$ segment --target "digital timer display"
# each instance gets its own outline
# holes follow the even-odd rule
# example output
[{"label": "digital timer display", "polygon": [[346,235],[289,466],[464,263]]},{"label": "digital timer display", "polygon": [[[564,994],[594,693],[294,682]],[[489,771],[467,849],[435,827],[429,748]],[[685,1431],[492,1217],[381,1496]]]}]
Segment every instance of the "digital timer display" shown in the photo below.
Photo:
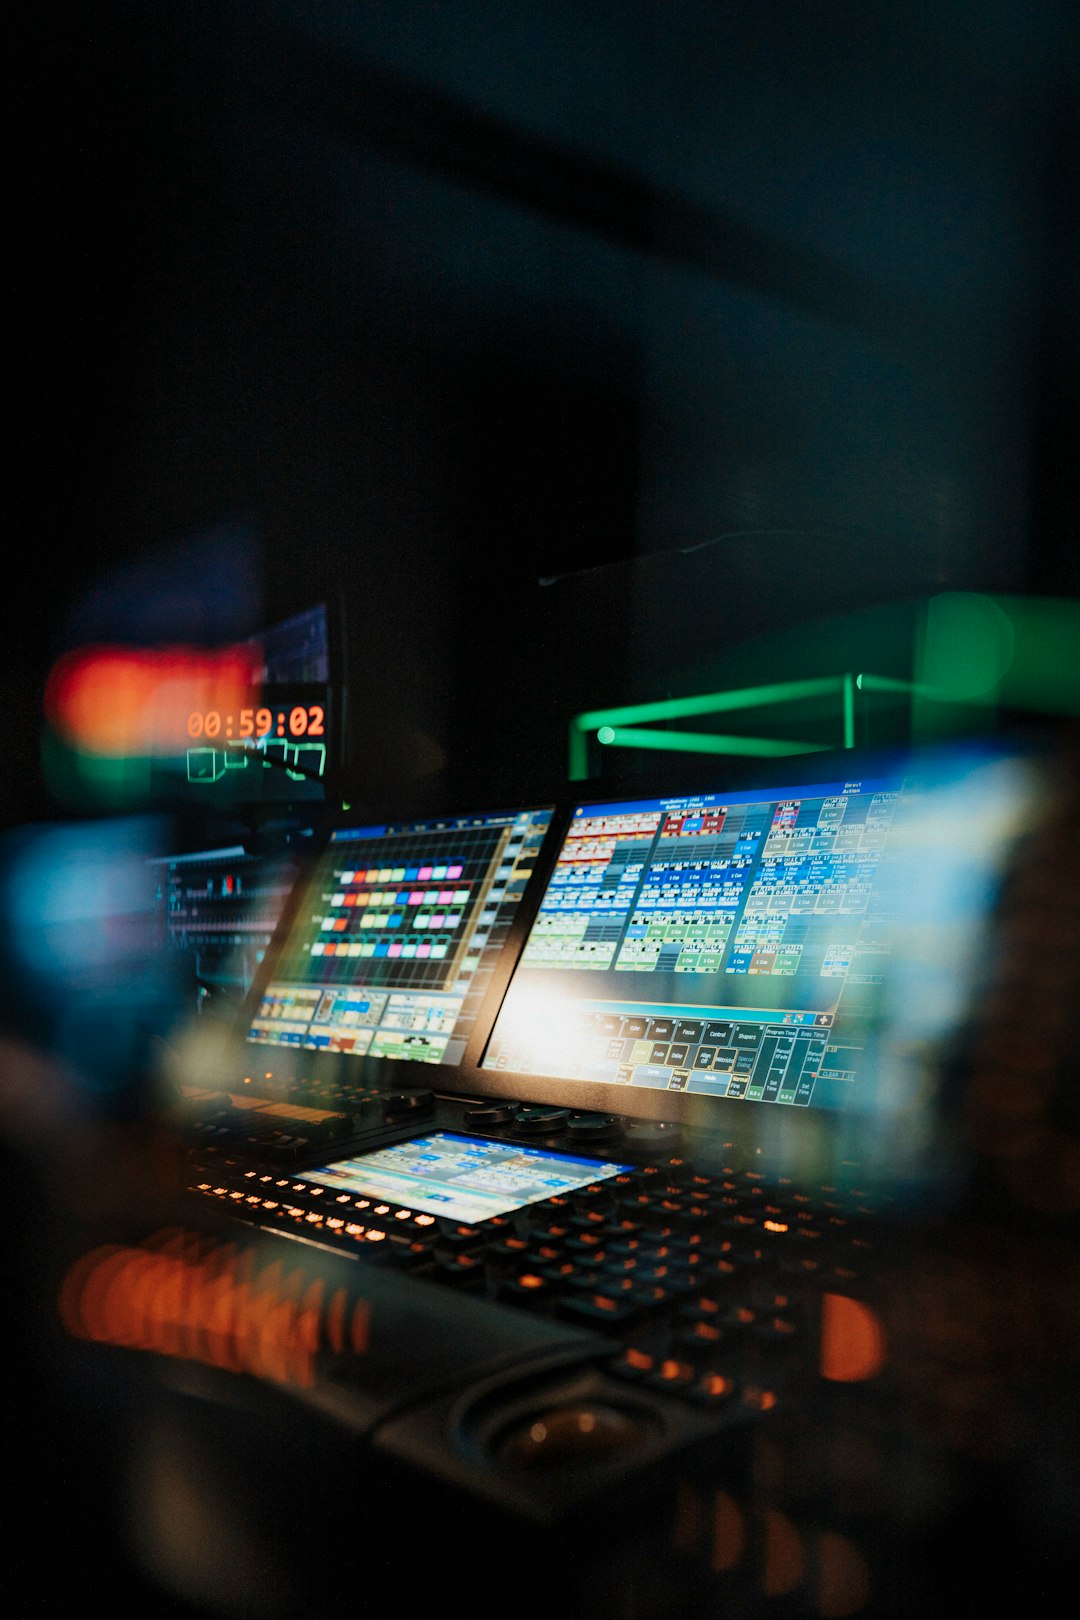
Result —
[{"label": "digital timer display", "polygon": [[235,711],[214,709],[192,710],[187,717],[187,734],[193,740],[250,742],[255,744],[268,738],[324,738],[326,733],[325,709],[323,705],[312,703],[269,707],[265,706],[242,708]]},{"label": "digital timer display", "polygon": [[215,649],[184,644],[145,647],[94,643],[65,653],[49,672],[42,702],[61,795],[86,792],[90,800],[169,804],[190,788],[199,799],[236,806],[329,799],[343,765],[342,695],[327,608],[321,604],[242,642]]},{"label": "digital timer display", "polygon": [[182,713],[187,781],[202,794],[212,791],[231,800],[254,801],[322,797],[333,738],[332,696],[324,685],[313,683],[282,683],[275,692],[250,686],[231,695],[228,700],[189,704]]}]

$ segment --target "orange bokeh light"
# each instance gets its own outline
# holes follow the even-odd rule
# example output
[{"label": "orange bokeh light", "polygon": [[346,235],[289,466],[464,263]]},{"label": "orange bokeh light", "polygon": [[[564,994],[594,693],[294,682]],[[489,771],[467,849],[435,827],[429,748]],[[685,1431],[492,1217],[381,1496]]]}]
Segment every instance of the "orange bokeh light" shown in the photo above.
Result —
[{"label": "orange bokeh light", "polygon": [[876,1376],[885,1364],[887,1353],[884,1329],[876,1313],[865,1303],[837,1293],[826,1293],[822,1299],[820,1355],[820,1370],[823,1377],[833,1382],[860,1382]]}]

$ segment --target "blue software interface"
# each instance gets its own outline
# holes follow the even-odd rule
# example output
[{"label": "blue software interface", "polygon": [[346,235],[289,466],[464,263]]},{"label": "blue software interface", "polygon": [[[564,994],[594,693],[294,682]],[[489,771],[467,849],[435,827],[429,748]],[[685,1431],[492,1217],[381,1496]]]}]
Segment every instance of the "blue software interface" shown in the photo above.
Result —
[{"label": "blue software interface", "polygon": [[889,953],[898,873],[888,855],[904,802],[899,781],[882,777],[775,790],[577,806],[483,1060],[486,1069],[803,1106],[843,1106],[856,1075]]}]

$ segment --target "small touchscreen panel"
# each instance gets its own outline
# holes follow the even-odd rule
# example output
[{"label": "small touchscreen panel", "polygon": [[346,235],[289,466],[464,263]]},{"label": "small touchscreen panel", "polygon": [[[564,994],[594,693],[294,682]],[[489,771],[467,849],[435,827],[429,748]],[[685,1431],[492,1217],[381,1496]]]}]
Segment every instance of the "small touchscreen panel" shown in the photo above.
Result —
[{"label": "small touchscreen panel", "polygon": [[335,1191],[388,1200],[417,1211],[473,1224],[628,1171],[631,1166],[579,1157],[554,1151],[445,1132],[435,1132],[304,1173],[305,1181],[323,1185]]}]

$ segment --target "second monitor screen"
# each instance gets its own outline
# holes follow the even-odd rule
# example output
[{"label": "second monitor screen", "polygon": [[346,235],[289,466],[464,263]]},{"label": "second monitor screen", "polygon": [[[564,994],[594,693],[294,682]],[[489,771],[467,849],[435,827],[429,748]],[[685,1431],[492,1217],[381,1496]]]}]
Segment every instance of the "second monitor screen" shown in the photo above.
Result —
[{"label": "second monitor screen", "polygon": [[862,1034],[889,947],[890,884],[883,863],[902,803],[899,781],[879,778],[776,790],[578,806],[482,1063],[487,1069],[792,1105],[842,1105],[859,1068]]}]

